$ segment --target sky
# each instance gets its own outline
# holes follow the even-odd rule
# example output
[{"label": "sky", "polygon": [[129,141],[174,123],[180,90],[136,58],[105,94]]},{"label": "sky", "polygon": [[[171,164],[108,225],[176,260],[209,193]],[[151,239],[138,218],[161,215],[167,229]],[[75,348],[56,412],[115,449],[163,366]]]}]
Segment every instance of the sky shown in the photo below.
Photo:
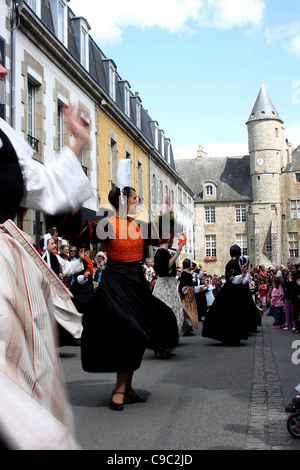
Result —
[{"label": "sky", "polygon": [[235,156],[248,154],[247,122],[263,82],[276,109],[284,123],[286,137],[296,148],[300,142],[300,0],[153,0],[149,2],[138,0],[70,0],[69,6],[76,16],[85,16],[91,28],[90,34],[107,58],[114,60],[120,77],[130,83],[132,93],[138,92],[143,106],[171,141],[175,159],[196,157],[198,148],[202,146],[208,156]]}]

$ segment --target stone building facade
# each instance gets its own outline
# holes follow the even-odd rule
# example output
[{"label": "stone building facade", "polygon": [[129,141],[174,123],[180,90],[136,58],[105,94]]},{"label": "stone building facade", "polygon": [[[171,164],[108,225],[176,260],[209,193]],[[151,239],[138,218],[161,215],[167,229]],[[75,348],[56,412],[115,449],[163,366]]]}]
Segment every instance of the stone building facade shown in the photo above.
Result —
[{"label": "stone building facade", "polygon": [[268,267],[285,264],[289,261],[293,263],[299,263],[300,203],[300,146],[293,150],[286,137],[283,122],[277,112],[267,92],[263,83],[247,123],[249,155],[239,157],[209,158],[200,147],[196,159],[191,160],[176,160],[176,167],[183,180],[191,187],[195,195],[195,256],[204,266],[208,273],[223,273],[225,264],[228,260],[230,246],[235,243],[240,245],[244,254],[249,255],[251,265],[263,264]]}]

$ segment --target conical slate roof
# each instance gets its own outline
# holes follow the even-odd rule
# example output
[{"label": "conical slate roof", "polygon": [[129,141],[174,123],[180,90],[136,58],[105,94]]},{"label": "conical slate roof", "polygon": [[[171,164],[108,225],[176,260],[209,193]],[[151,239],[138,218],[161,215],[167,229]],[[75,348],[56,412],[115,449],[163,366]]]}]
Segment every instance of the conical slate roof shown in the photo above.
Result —
[{"label": "conical slate roof", "polygon": [[267,92],[264,82],[262,85],[256,101],[253,109],[247,123],[252,121],[269,119],[278,120],[281,122],[284,122],[280,118]]}]

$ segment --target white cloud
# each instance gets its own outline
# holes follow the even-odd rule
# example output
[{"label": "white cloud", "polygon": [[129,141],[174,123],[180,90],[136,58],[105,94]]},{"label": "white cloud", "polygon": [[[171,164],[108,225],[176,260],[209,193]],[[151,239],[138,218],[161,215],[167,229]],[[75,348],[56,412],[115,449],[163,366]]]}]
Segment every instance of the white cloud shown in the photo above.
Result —
[{"label": "white cloud", "polygon": [[266,3],[262,0],[151,0],[151,2],[143,2],[142,8],[140,0],[115,0],[110,2],[99,0],[70,0],[70,7],[76,15],[86,17],[92,29],[91,34],[96,40],[115,42],[120,42],[125,28],[131,26],[142,30],[153,27],[157,27],[168,30],[170,33],[174,33],[190,31],[200,26],[213,27],[220,29],[228,29],[237,26],[256,25],[261,23]]},{"label": "white cloud", "polygon": [[287,125],[286,126],[285,130],[285,134],[290,143],[295,147],[298,147],[296,146],[300,145],[300,121],[298,122],[292,122],[291,124]]},{"label": "white cloud", "polygon": [[289,43],[284,45],[284,47],[286,51],[289,55],[295,56],[300,58],[300,33],[299,35],[293,38]]},{"label": "white cloud", "polygon": [[230,29],[236,26],[243,26],[251,24],[256,26],[262,22],[264,11],[266,6],[264,1],[260,0],[207,0],[203,6],[203,17],[200,13],[199,23],[206,26],[215,27],[219,29]]},{"label": "white cloud", "polygon": [[281,41],[284,49],[289,55],[299,57],[300,59],[300,21],[294,21],[287,24],[282,25],[272,28],[270,27],[266,28],[265,34],[268,43],[271,44],[276,41]]}]

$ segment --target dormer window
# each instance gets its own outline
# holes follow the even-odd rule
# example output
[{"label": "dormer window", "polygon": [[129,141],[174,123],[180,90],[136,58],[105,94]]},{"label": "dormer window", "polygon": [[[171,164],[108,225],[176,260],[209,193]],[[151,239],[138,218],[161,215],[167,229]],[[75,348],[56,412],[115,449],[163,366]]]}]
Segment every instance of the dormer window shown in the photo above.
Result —
[{"label": "dormer window", "polygon": [[25,4],[26,2],[28,6],[35,12],[36,12],[36,0],[25,0]]},{"label": "dormer window", "polygon": [[116,97],[116,68],[113,62],[110,62],[109,67],[109,94],[111,98],[115,101]]},{"label": "dormer window", "polygon": [[87,32],[86,28],[82,25],[80,31],[80,62],[83,67],[87,66],[86,65],[87,59]]},{"label": "dormer window", "polygon": [[161,154],[163,158],[165,156],[164,141],[165,143],[164,131],[161,130],[160,132],[161,144],[160,142],[161,148]]},{"label": "dormer window", "polygon": [[130,116],[130,86],[128,82],[125,82],[124,87],[124,109],[125,113],[129,118]]},{"label": "dormer window", "polygon": [[136,124],[139,129],[141,129],[141,102],[139,98],[136,101]]},{"label": "dormer window", "polygon": [[171,144],[170,139],[167,139],[167,156],[166,154],[167,161],[170,165],[171,162]]},{"label": "dormer window", "polygon": [[209,180],[203,183],[203,195],[204,199],[209,200],[215,200],[217,197],[217,186],[213,181]]},{"label": "dormer window", "polygon": [[207,185],[206,188],[206,195],[213,195],[213,186],[211,185]]},{"label": "dormer window", "polygon": [[[75,39],[77,52],[79,61],[82,66],[89,72],[89,32],[90,28],[89,24],[85,18],[81,17],[72,18]],[[65,2],[65,0],[58,0],[60,1]]]},{"label": "dormer window", "polygon": [[58,3],[58,20],[57,35],[59,40],[64,44],[64,40],[65,34],[64,27],[65,23],[64,18],[64,4],[59,0]]},{"label": "dormer window", "polygon": [[156,121],[151,121],[150,124],[151,131],[154,145],[157,150],[158,148],[158,122]]},{"label": "dormer window", "polygon": [[67,0],[50,0],[50,5],[55,32],[58,39],[67,47],[67,10],[66,6],[67,4]]}]

